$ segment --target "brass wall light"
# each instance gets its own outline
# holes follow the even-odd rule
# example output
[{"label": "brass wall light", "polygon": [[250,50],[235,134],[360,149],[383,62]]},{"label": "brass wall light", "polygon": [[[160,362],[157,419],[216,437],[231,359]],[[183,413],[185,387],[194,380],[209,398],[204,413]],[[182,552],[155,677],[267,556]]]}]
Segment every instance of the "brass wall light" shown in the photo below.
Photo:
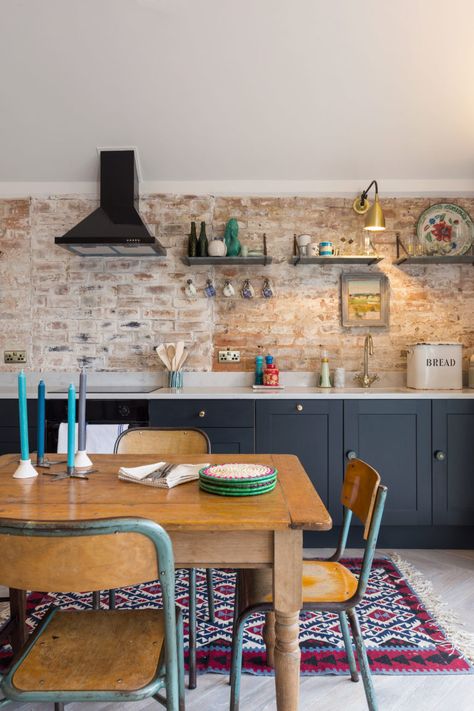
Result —
[{"label": "brass wall light", "polygon": [[[353,208],[357,214],[366,214],[364,229],[370,231],[381,231],[385,230],[385,220],[378,196],[378,185],[376,180],[373,180],[365,191],[364,191],[354,201]],[[375,202],[371,205],[367,198],[368,193],[372,186],[375,186]]]}]

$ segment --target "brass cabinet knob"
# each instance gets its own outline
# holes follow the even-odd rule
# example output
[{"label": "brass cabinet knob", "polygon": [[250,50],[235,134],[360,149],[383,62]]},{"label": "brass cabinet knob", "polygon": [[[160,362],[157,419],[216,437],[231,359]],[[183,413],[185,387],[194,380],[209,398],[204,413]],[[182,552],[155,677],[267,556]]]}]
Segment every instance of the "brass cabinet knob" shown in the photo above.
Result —
[{"label": "brass cabinet knob", "polygon": [[304,409],[302,404],[298,404],[296,405],[296,409],[298,412],[302,412],[303,410]]},{"label": "brass cabinet knob", "polygon": [[206,411],[205,410],[201,410],[200,412],[199,410],[199,414],[198,412],[200,418],[204,418],[206,414]]},{"label": "brass cabinet knob", "polygon": [[446,454],[444,451],[440,450],[439,450],[435,452],[435,458],[439,461],[444,461],[446,458]]},{"label": "brass cabinet knob", "polygon": [[357,453],[353,450],[349,450],[346,455],[348,460],[356,459],[357,457]]}]

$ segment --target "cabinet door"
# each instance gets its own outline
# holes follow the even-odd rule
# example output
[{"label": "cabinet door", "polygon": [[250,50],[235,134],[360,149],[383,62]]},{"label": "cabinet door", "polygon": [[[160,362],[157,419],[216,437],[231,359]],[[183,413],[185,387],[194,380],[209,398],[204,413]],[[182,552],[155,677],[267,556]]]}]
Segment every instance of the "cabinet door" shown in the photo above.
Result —
[{"label": "cabinet door", "polygon": [[434,523],[442,525],[474,525],[474,400],[435,400],[433,404],[433,509]]},{"label": "cabinet door", "polygon": [[[19,422],[18,401],[14,399],[10,400],[6,399],[1,401],[0,408],[0,454],[16,453],[20,452],[20,443]],[[37,432],[36,428],[37,410],[37,405],[35,400],[28,400],[28,413],[29,447],[30,453],[36,451],[37,447]]]},{"label": "cabinet door", "polygon": [[383,520],[383,524],[392,526],[413,525],[431,525],[431,400],[371,400],[346,400],[344,407],[344,447],[346,458],[350,451],[372,466],[379,472],[382,482],[389,488]]},{"label": "cabinet door", "polygon": [[213,454],[248,454],[254,452],[254,428],[221,427],[223,428],[203,428],[208,435],[211,443],[211,450]]},{"label": "cabinet door", "polygon": [[207,433],[210,439],[212,453],[233,454],[254,452],[254,400],[185,400],[173,399],[167,400],[157,399],[149,402],[149,420],[151,426],[166,427],[195,427],[201,429]]},{"label": "cabinet door", "polygon": [[281,400],[277,401],[256,401],[256,452],[261,453],[280,453],[297,455],[309,476],[322,500],[328,508],[335,523],[341,521],[340,491],[342,480],[342,401],[314,400]]}]

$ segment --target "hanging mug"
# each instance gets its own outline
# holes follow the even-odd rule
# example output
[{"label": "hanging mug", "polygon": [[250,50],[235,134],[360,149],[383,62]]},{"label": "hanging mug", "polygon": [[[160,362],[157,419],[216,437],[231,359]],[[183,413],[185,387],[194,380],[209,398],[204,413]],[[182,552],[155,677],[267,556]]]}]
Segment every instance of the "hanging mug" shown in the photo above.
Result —
[{"label": "hanging mug", "polygon": [[234,296],[235,294],[235,290],[230,280],[226,280],[223,289],[223,295],[228,298]]},{"label": "hanging mug", "polygon": [[272,298],[274,294],[272,285],[271,284],[269,280],[270,279],[265,279],[263,285],[262,292],[262,296],[265,298]]},{"label": "hanging mug", "polygon": [[242,297],[246,299],[250,299],[254,297],[255,293],[253,288],[248,279],[246,279],[243,284],[241,292]]},{"label": "hanging mug", "polygon": [[207,297],[211,298],[216,296],[216,291],[211,280],[209,278],[206,282],[206,286],[204,290],[205,293]]},{"label": "hanging mug", "polygon": [[188,298],[195,298],[197,295],[197,291],[193,283],[192,279],[188,279],[184,288],[185,293]]}]

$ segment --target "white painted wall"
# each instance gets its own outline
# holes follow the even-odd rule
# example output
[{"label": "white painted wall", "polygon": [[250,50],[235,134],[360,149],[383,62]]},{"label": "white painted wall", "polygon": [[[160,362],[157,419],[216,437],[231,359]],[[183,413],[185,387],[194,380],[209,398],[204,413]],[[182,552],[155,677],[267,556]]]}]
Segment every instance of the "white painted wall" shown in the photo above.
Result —
[{"label": "white painted wall", "polygon": [[146,189],[258,192],[352,192],[376,176],[384,192],[466,192],[474,187],[474,53],[472,48],[473,0],[182,0],[0,0],[0,195],[54,189],[90,190],[97,174],[96,145],[136,145],[140,152]]}]

